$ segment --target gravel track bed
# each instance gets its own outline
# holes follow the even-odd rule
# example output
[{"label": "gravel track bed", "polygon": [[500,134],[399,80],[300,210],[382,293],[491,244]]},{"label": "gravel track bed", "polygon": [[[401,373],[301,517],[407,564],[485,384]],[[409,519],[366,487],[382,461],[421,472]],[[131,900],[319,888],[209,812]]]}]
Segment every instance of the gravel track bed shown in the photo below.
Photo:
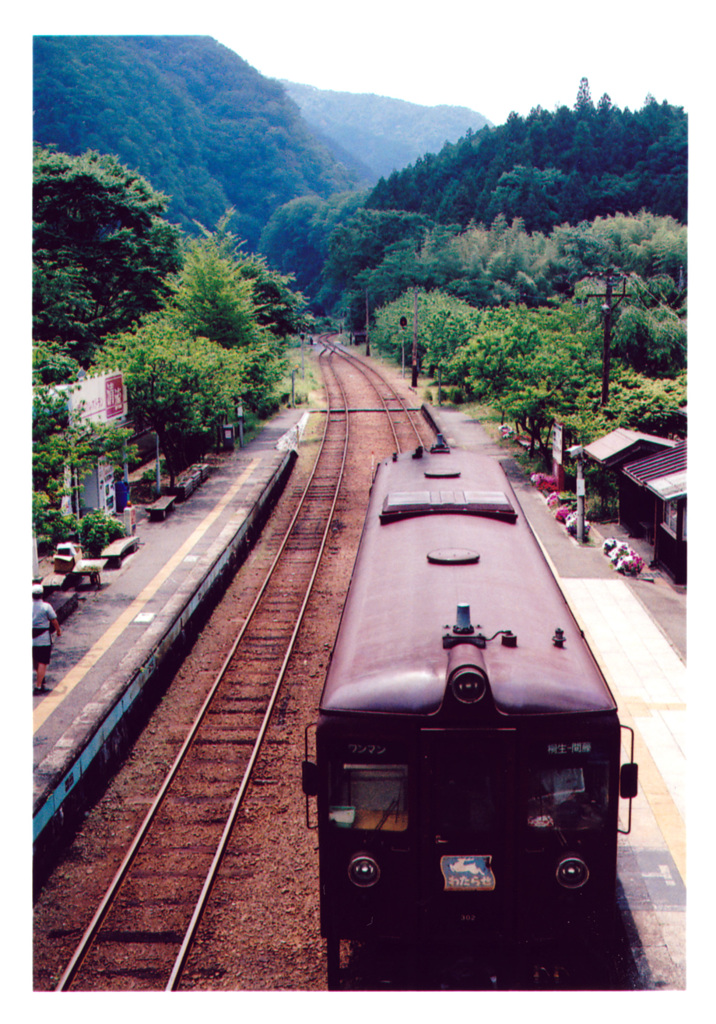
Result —
[{"label": "gravel track bed", "polygon": [[[182,979],[182,989],[219,990],[326,990],[325,952],[319,926],[317,837],[307,826],[300,776],[305,727],[316,718],[319,699],[359,541],[374,464],[392,452],[393,442],[384,416],[373,412],[351,416],[351,439],[346,476],[324,555],[294,654],[244,803]],[[34,908],[34,990],[53,990],[174,758],[261,583],[315,459],[322,425],[318,415],[312,416],[292,476],[255,549],[235,577],[121,767],[87,817],[36,900]],[[365,386],[354,373],[346,375],[352,403],[361,401]],[[418,398],[395,372],[392,380],[413,406]],[[129,964],[127,969],[142,973],[143,964]],[[420,425],[427,444],[432,436],[426,426]]]}]

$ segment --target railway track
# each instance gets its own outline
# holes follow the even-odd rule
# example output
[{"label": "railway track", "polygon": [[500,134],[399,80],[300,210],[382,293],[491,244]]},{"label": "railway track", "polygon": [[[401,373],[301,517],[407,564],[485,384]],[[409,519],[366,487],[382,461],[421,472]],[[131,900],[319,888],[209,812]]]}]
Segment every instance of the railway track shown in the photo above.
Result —
[{"label": "railway track", "polygon": [[[327,345],[320,358],[329,402],[321,446],[310,480],[270,570],[184,742],[111,883],[57,985],[55,990],[152,990],[177,988],[243,800],[277,700],[329,533],[346,463],[350,401],[340,377],[349,363],[367,383],[371,376],[360,362]],[[408,430],[412,444],[422,442],[406,408],[388,388],[380,399],[399,451],[398,431]],[[341,375],[332,364],[341,359]],[[403,426],[394,426],[394,419],[403,420]],[[375,379],[370,386],[378,394]]]},{"label": "railway track", "polygon": [[348,445],[348,416],[328,416],[315,465],[292,520],[264,582],[176,758],[112,882],[56,987],[58,991],[74,988],[176,988],[257,757],[300,625],[326,540],[341,483]]},{"label": "railway track", "polygon": [[425,443],[415,419],[414,411],[409,408],[406,401],[377,369],[350,352],[329,337],[324,339],[323,343],[328,349],[336,354],[362,376],[376,396],[380,408],[385,414],[394,440],[395,450],[399,452]]}]

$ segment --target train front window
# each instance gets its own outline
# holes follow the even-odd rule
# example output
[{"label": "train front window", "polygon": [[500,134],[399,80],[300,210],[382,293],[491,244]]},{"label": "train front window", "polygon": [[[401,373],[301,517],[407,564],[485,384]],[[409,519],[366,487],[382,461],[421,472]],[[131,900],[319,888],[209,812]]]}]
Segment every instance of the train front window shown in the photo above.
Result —
[{"label": "train front window", "polygon": [[529,775],[527,818],[528,826],[535,829],[571,829],[584,830],[602,827],[606,820],[608,797],[608,764],[601,762],[589,762],[582,765],[533,769]]},{"label": "train front window", "polygon": [[486,832],[494,829],[497,822],[494,765],[489,767],[475,749],[466,748],[455,740],[454,747],[442,749],[436,770],[434,788],[434,810],[436,827],[441,833],[470,832]]},{"label": "train front window", "polygon": [[408,826],[407,799],[407,786],[408,770],[407,765],[373,765],[341,763],[332,765],[329,810],[329,820],[335,828],[393,831],[405,831]]}]

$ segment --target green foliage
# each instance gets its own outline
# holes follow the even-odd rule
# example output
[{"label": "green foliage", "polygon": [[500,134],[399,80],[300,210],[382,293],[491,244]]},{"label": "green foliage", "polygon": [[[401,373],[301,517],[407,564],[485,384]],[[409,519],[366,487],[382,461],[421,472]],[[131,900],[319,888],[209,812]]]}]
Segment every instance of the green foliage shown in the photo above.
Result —
[{"label": "green foliage", "polygon": [[123,371],[131,410],[137,426],[146,426],[158,434],[172,485],[178,472],[206,452],[224,421],[233,417],[236,404],[240,399],[251,411],[260,412],[273,406],[275,389],[283,373],[283,363],[277,342],[268,335],[246,348],[228,348],[202,337],[196,337],[171,314],[149,316],[136,330],[108,339],[98,357],[98,367],[106,369],[115,368]]},{"label": "green foliage", "polygon": [[350,192],[336,195],[324,200],[316,196],[306,196],[291,201],[275,211],[261,234],[260,250],[279,271],[294,274],[297,287],[311,300],[314,310],[325,315],[340,300],[343,283],[334,281],[324,270],[329,254],[329,242],[331,234],[338,225],[343,224],[361,207],[365,197],[362,193]]},{"label": "green foliage", "polygon": [[501,411],[504,419],[513,421],[530,435],[534,447],[547,451],[550,428],[554,420],[561,421],[575,409],[586,382],[598,379],[599,369],[598,354],[599,337],[582,313],[569,303],[555,310],[528,310],[516,307],[487,311],[470,343],[453,360],[453,372],[462,375],[477,398],[495,404]]},{"label": "green foliage", "polygon": [[66,384],[76,381],[81,368],[79,363],[66,352],[64,347],[58,342],[37,340],[33,342],[32,366],[33,374],[33,384]]},{"label": "green foliage", "polygon": [[207,338],[227,348],[246,348],[259,339],[260,332],[256,321],[252,282],[244,277],[238,264],[227,251],[220,238],[212,235],[202,239],[189,241],[183,267],[177,279],[169,309],[182,327],[192,335]]},{"label": "green foliage", "polygon": [[36,148],[34,158],[33,221],[34,251],[33,293],[33,338],[60,340],[67,354],[86,367],[104,334],[125,329],[145,312],[156,309],[168,292],[166,277],[180,266],[179,233],[162,219],[167,202],[148,182],[110,157],[91,152],[75,157]]},{"label": "green foliage", "polygon": [[596,110],[588,97],[588,83],[583,79],[573,111],[561,106],[551,114],[537,106],[525,119],[513,113],[504,125],[466,136],[456,144],[446,144],[436,157],[425,158],[379,182],[366,202],[369,209],[417,212],[443,224],[490,223],[500,212],[509,220],[520,216],[528,231],[548,232],[562,222],[571,224],[617,213],[636,213],[644,209],[685,222],[687,198],[687,119],[683,109],[650,101],[639,112],[620,111],[604,96]]},{"label": "green foliage", "polygon": [[32,517],[33,531],[37,537],[45,538],[54,546],[59,542],[72,539],[77,535],[78,529],[77,516],[63,513],[60,508],[51,506],[50,498],[47,494],[33,491],[32,498]]},{"label": "green foliage", "polygon": [[458,139],[468,130],[479,131],[487,122],[485,117],[467,108],[441,105],[427,107],[388,97],[325,90],[284,81],[288,94],[297,102],[306,121],[318,137],[325,138],[338,158],[355,167],[366,181],[373,183],[382,175],[390,174],[394,168],[404,167],[427,152],[437,152],[447,139]]},{"label": "green foliage", "polygon": [[[459,402],[467,398],[492,405],[499,411],[501,420],[513,422],[531,438],[533,451],[548,459],[552,422],[563,422],[574,439],[585,444],[620,425],[664,436],[679,432],[682,424],[679,410],[686,402],[685,373],[673,379],[650,379],[617,360],[613,361],[609,404],[601,407],[602,329],[588,311],[568,302],[555,309],[529,309],[517,306],[486,310],[481,314],[441,293],[419,294],[420,350],[426,366],[432,357],[436,366],[443,366],[442,382],[449,400]],[[412,342],[412,292],[377,312],[374,342],[400,359],[400,316],[407,318],[406,363]]]},{"label": "green foliage", "polygon": [[193,335],[207,337],[226,347],[247,348],[254,344],[260,344],[266,331],[276,340],[300,331],[306,313],[306,302],[303,296],[292,288],[293,279],[271,268],[263,257],[244,253],[243,244],[227,229],[233,211],[229,211],[221,219],[215,232],[204,231],[202,239],[187,239],[184,264],[174,283],[174,294],[166,309]]},{"label": "green foliage", "polygon": [[[476,329],[480,319],[479,313],[467,304],[447,294],[437,291],[427,293],[421,289],[418,293],[418,360],[432,375],[440,367],[447,368],[455,352],[465,344]],[[412,288],[394,302],[382,307],[377,312],[371,336],[375,346],[400,363],[404,350],[406,367],[412,364],[414,300]],[[407,320],[407,327],[401,327],[400,322],[403,317]],[[451,378],[446,375],[442,379],[447,383]]]},{"label": "green foliage", "polygon": [[207,36],[36,36],[34,40],[34,137],[37,142],[75,155],[89,148],[113,155],[145,176],[170,197],[168,218],[193,234],[197,224],[214,225],[228,207],[234,208],[233,226],[253,249],[270,215],[279,206],[299,196],[313,194],[324,197],[352,186],[352,177],[307,130],[296,107],[279,83],[263,77],[242,58]]},{"label": "green foliage", "polygon": [[124,536],[124,529],[119,521],[100,510],[96,510],[86,513],[80,520],[80,542],[84,552],[93,557],[98,557],[103,549],[114,540]]}]

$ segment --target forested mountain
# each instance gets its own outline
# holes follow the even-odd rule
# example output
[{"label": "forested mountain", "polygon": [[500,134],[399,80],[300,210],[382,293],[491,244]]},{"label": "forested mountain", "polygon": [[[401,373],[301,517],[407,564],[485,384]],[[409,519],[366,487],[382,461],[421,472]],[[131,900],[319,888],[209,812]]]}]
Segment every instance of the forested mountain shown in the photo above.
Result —
[{"label": "forested mountain", "polygon": [[505,125],[468,134],[459,143],[445,145],[439,154],[419,158],[414,165],[380,181],[365,204],[372,210],[400,210],[425,215],[436,223],[466,226],[472,222],[488,225],[501,213],[509,221],[519,216],[527,231],[548,231],[560,224],[573,224],[616,213],[637,213],[642,209],[685,222],[687,213],[687,118],[683,109],[649,99],[638,113],[615,108],[606,94],[594,107],[586,80],[582,79],[574,108],[561,107],[550,113],[536,106],[526,118],[511,114]]},{"label": "forested mountain", "polygon": [[589,226],[614,218],[629,233],[659,236],[663,251],[661,270],[671,276],[674,288],[681,290],[686,272],[685,230],[688,188],[688,121],[683,109],[648,98],[639,112],[616,109],[606,95],[594,106],[586,79],[581,80],[573,108],[561,107],[550,113],[537,106],[527,118],[512,114],[504,125],[468,135],[378,182],[359,205],[297,199],[274,213],[261,237],[261,248],[284,274],[298,267],[301,288],[321,310],[329,311],[338,300],[350,309],[354,327],[363,321],[366,291],[376,305],[396,299],[408,285],[443,288],[477,306],[524,302],[540,306],[556,294],[567,296],[582,275],[626,264],[622,251]]},{"label": "forested mountain", "polygon": [[89,149],[112,155],[149,179],[153,186],[171,197],[167,218],[187,230],[196,230],[195,220],[211,229],[230,206],[237,211],[231,227],[253,247],[264,224],[278,206],[304,194],[325,197],[355,184],[352,175],[315,139],[279,83],[265,78],[236,54],[209,37],[155,36],[148,37],[40,36],[34,40],[34,141],[75,156]]},{"label": "forested mountain", "polygon": [[490,123],[483,115],[464,107],[441,105],[431,107],[371,94],[356,94],[322,89],[281,80],[288,94],[297,103],[306,122],[318,137],[324,140],[336,158],[357,171],[366,183],[370,185],[413,162],[427,153],[437,153],[447,142],[459,140],[469,131],[478,131]]}]

